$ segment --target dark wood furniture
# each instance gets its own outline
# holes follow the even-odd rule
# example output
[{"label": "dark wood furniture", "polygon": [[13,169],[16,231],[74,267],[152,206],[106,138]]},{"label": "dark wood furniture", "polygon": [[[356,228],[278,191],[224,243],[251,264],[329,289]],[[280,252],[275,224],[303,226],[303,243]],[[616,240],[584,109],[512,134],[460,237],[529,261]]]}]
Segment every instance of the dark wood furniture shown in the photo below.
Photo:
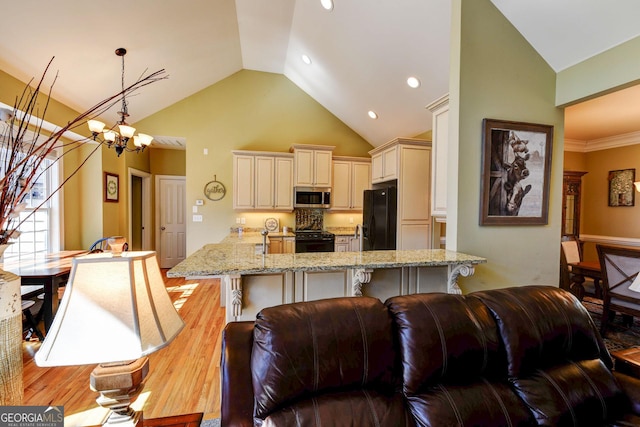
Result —
[{"label": "dark wood furniture", "polygon": [[640,347],[633,347],[612,352],[611,355],[613,357],[616,371],[638,378],[640,378]]},{"label": "dark wood furniture", "polygon": [[636,279],[640,273],[640,250],[628,248],[602,245],[598,244],[596,247],[602,272],[602,282],[603,308],[601,326],[601,335],[604,336],[609,322],[614,313],[620,313],[627,316],[626,322],[633,321],[631,316],[640,317],[640,289],[636,288]]},{"label": "dark wood furniture", "polygon": [[199,427],[201,423],[203,417],[203,413],[195,413],[191,414],[188,414],[148,419],[143,419],[142,425],[145,427]]},{"label": "dark wood furniture", "polygon": [[[141,418],[136,425],[136,427],[199,427],[203,417],[203,413],[194,413],[190,414],[187,414],[147,419]],[[96,427],[103,427],[101,426],[93,426]]]},{"label": "dark wood furniture", "polygon": [[581,189],[582,177],[588,172],[574,171],[564,171],[563,176],[562,222],[562,236],[573,236],[578,237],[580,230]]},{"label": "dark wood furniture", "polygon": [[3,269],[11,272],[21,277],[21,285],[42,285],[44,292],[43,317],[45,333],[49,329],[58,306],[58,288],[67,282],[71,269],[72,261],[73,257],[87,253],[83,250],[76,250],[74,251],[63,251],[49,254],[37,255],[29,259],[21,259],[19,263],[14,263],[9,260],[3,264]]},{"label": "dark wood furniture", "polygon": [[567,264],[571,267],[571,280],[570,289],[581,301],[587,292],[584,287],[585,278],[589,278],[593,280],[594,288],[595,286],[594,295],[597,298],[602,299],[602,289],[600,283],[602,275],[599,261],[579,261],[581,262]]}]

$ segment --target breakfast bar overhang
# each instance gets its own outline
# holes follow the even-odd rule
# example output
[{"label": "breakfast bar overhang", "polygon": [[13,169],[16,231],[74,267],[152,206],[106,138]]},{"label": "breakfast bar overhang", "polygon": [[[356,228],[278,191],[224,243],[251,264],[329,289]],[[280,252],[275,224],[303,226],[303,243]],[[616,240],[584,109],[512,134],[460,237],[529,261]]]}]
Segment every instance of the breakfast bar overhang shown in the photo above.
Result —
[{"label": "breakfast bar overhang", "polygon": [[487,262],[485,258],[440,249],[282,254],[265,254],[257,253],[255,244],[225,244],[208,244],[167,272],[167,277],[206,278],[221,277],[221,304],[226,306],[226,321],[255,320],[256,315],[262,308],[282,304],[345,296],[372,296],[384,300],[391,296],[430,292],[461,293],[457,280],[459,276],[469,276],[473,274],[475,265]]}]

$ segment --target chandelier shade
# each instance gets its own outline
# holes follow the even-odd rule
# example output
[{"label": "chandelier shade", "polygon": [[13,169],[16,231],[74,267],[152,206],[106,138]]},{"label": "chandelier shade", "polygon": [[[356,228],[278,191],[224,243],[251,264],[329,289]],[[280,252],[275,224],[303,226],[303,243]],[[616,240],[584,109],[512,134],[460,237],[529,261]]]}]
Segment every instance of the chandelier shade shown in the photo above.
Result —
[{"label": "chandelier shade", "polygon": [[[94,140],[106,143],[109,148],[114,148],[118,156],[125,152],[141,152],[153,142],[153,137],[149,135],[140,133],[135,135],[136,129],[126,122],[126,117],[128,117],[128,105],[126,100],[124,80],[125,68],[124,57],[127,52],[125,48],[118,48],[114,53],[122,58],[122,76],[121,80],[122,88],[122,105],[121,110],[117,114],[121,117],[112,128],[106,128],[106,123],[93,119],[87,121],[88,126]],[[133,147],[129,147],[128,142],[133,138]]]}]

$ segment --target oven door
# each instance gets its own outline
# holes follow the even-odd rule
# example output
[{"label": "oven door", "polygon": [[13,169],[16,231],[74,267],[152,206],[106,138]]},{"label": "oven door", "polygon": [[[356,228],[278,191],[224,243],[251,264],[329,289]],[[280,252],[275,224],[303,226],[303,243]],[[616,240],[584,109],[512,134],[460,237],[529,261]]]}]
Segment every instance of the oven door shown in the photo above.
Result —
[{"label": "oven door", "polygon": [[295,252],[298,253],[325,252],[334,252],[335,248],[335,240],[331,238],[322,238],[320,239],[306,240],[296,239],[295,244]]}]

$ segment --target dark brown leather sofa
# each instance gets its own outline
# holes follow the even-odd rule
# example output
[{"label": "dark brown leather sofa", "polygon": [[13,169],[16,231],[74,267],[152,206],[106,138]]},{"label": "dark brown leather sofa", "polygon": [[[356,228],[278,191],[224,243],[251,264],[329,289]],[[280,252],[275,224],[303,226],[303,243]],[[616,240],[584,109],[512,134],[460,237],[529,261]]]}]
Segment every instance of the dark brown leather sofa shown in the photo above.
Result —
[{"label": "dark brown leather sofa", "polygon": [[338,298],[278,306],[262,310],[255,322],[230,322],[223,331],[221,421],[222,426],[472,426],[569,426],[640,425],[640,380],[613,371],[611,358],[587,311],[573,295],[555,287],[527,286],[470,293],[466,296],[434,293],[394,297],[384,303],[369,297]]}]

